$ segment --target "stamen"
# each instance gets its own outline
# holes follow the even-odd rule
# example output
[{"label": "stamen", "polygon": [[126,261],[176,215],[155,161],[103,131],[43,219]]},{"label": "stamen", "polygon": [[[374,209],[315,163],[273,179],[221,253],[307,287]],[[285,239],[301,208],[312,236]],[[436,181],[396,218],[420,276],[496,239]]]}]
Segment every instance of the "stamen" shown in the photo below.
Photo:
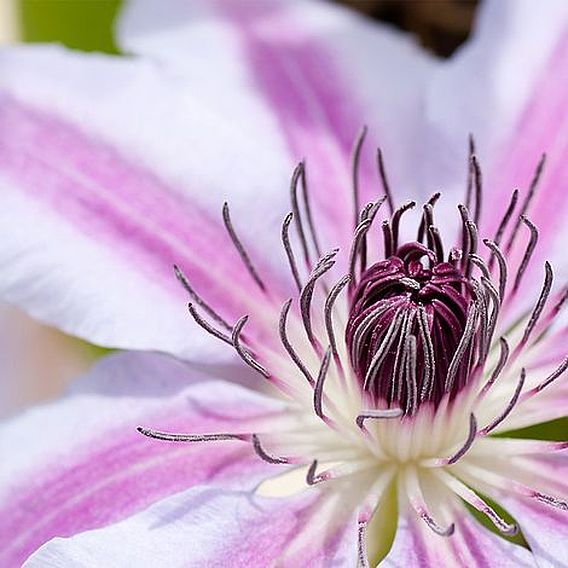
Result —
[{"label": "stamen", "polygon": [[454,533],[455,526],[453,522],[446,528],[444,528],[436,521],[428,510],[422,494],[416,472],[413,470],[406,470],[405,480],[407,492],[412,506],[418,515],[427,525],[432,531],[441,536],[450,536]]},{"label": "stamen", "polygon": [[539,233],[536,227],[529,219],[522,215],[520,220],[530,229],[530,238],[526,249],[516,275],[512,291],[513,295],[518,289],[521,281],[537,243]]},{"label": "stamen", "polygon": [[417,406],[417,400],[418,396],[417,389],[416,364],[416,336],[410,335],[407,339],[405,347],[406,375],[407,397],[406,413],[410,415],[415,413]]},{"label": "stamen", "polygon": [[240,440],[242,441],[246,439],[246,435],[240,434],[219,433],[211,434],[188,434],[163,432],[142,427],[137,427],[137,431],[145,436],[160,440],[178,442],[210,442],[230,440]]},{"label": "stamen", "polygon": [[472,173],[473,181],[475,189],[475,198],[474,221],[476,225],[478,224],[481,216],[482,204],[482,176],[480,167],[479,162],[476,155],[472,153],[471,157]]},{"label": "stamen", "polygon": [[366,541],[366,533],[368,522],[369,521],[365,520],[359,519],[358,524],[358,568],[370,568],[370,565],[368,559]]},{"label": "stamen", "polygon": [[315,383],[315,382],[311,374],[300,358],[288,339],[286,328],[287,328],[287,319],[292,300],[291,298],[284,303],[280,314],[279,325],[279,332],[281,341],[283,345],[293,361],[308,381],[308,382],[312,387]]},{"label": "stamen", "polygon": [[299,291],[301,291],[302,286],[293,250],[290,242],[289,233],[289,226],[294,215],[291,211],[284,220],[282,227],[281,236],[283,244],[294,280]]},{"label": "stamen", "polygon": [[233,346],[232,339],[228,336],[215,328],[204,319],[199,314],[195,309],[192,303],[188,303],[188,309],[191,315],[194,319],[197,324],[210,334],[224,342],[232,346]]},{"label": "stamen", "polygon": [[290,195],[293,214],[301,246],[304,254],[305,262],[308,267],[311,267],[311,263],[308,246],[301,217],[297,196],[297,186],[304,167],[303,162],[300,162],[296,167],[293,173],[290,186]]},{"label": "stamen", "polygon": [[372,389],[376,378],[376,372],[387,353],[388,350],[392,344],[403,322],[404,314],[402,310],[398,310],[389,327],[381,343],[378,347],[374,354],[365,377],[363,387],[365,390]]},{"label": "stamen", "polygon": [[399,226],[402,215],[407,211],[415,207],[416,203],[415,201],[408,201],[395,210],[392,216],[391,226],[393,245],[395,253],[398,246]]},{"label": "stamen", "polygon": [[545,305],[551,290],[553,281],[553,272],[550,264],[547,260],[545,263],[545,278],[543,286],[537,302],[530,317],[517,350],[521,347],[526,344],[533,330],[536,325]]},{"label": "stamen", "polygon": [[522,217],[526,215],[531,202],[534,196],[546,162],[546,154],[542,154],[542,155],[536,168],[535,173],[529,187],[529,189],[521,207],[518,217],[513,229],[506,248],[507,255],[510,251],[514,242],[522,221]]},{"label": "stamen", "polygon": [[448,369],[445,385],[445,392],[450,392],[452,388],[457,371],[464,355],[475,333],[475,327],[478,316],[478,308],[474,303],[470,308],[467,318],[465,328],[463,334],[457,347]]},{"label": "stamen", "polygon": [[333,326],[333,307],[338,296],[345,287],[350,282],[351,278],[350,275],[346,275],[338,281],[332,288],[326,299],[324,307],[324,316],[326,329],[332,352],[332,353],[337,360],[338,357],[337,345]]},{"label": "stamen", "polygon": [[307,471],[306,476],[306,483],[311,486],[315,485],[322,482],[326,481],[328,478],[324,471],[322,474],[316,475],[317,465],[318,467],[318,460],[313,460]]},{"label": "stamen", "polygon": [[568,368],[568,357],[566,357],[561,363],[549,376],[536,386],[524,393],[520,400],[523,401],[537,394],[547,387],[553,382],[561,376]]},{"label": "stamen", "polygon": [[254,450],[259,457],[264,461],[270,464],[276,465],[285,464],[289,464],[291,460],[284,458],[274,457],[267,453],[263,449],[257,434],[253,434],[251,439],[253,446]]},{"label": "stamen", "polygon": [[[374,202],[369,203],[365,207],[361,212],[360,221],[369,220],[371,226],[377,213],[380,208],[386,199],[387,198],[383,196],[383,197]],[[360,255],[361,265],[360,269],[362,273],[366,269],[367,261],[367,252],[366,231],[364,235],[363,233],[360,249]]]},{"label": "stamen", "polygon": [[384,255],[386,259],[393,255],[394,251],[393,244],[393,239],[390,224],[388,220],[384,220],[382,223],[382,227],[384,246]]},{"label": "stamen", "polygon": [[467,170],[466,197],[465,203],[467,208],[469,209],[471,205],[471,201],[473,186],[473,176],[472,159],[476,152],[475,143],[474,139],[472,134],[470,133],[468,137],[468,157]]},{"label": "stamen", "polygon": [[488,268],[483,259],[479,256],[477,254],[471,253],[470,256],[470,260],[474,265],[478,267],[485,278],[489,280],[490,278],[490,273]]},{"label": "stamen", "polygon": [[232,330],[232,326],[224,319],[207,303],[199,296],[190,284],[187,278],[183,273],[178,266],[174,264],[173,267],[175,275],[178,280],[193,300],[195,304],[201,308],[223,327],[228,330]]},{"label": "stamen", "polygon": [[328,418],[323,414],[323,394],[324,384],[330,362],[331,350],[329,346],[324,355],[320,368],[314,389],[313,404],[315,413],[318,417],[327,422]]},{"label": "stamen", "polygon": [[428,229],[429,234],[432,245],[431,245],[436,254],[436,258],[438,263],[443,262],[444,258],[444,251],[442,242],[441,237],[439,231],[436,227],[431,225]]},{"label": "stamen", "polygon": [[317,232],[315,228],[315,224],[313,220],[309,198],[306,167],[305,162],[302,162],[302,168],[300,178],[302,186],[302,193],[307,220],[313,246],[317,256],[320,257],[322,253],[321,252]]},{"label": "stamen", "polygon": [[471,275],[471,269],[472,269],[470,260],[471,258],[471,254],[477,253],[478,239],[477,227],[475,223],[468,219],[465,223],[466,230],[468,234],[468,241],[469,245],[468,249],[468,253],[466,261],[466,265],[464,270],[466,278],[469,278]]},{"label": "stamen", "polygon": [[451,465],[456,463],[464,456],[474,443],[477,432],[477,421],[474,414],[470,413],[468,436],[462,446],[452,455],[446,458],[425,461],[423,465],[431,465],[437,467]]},{"label": "stamen", "polygon": [[[516,188],[512,194],[511,199],[503,217],[499,225],[494,238],[493,241],[496,247],[500,245],[502,237],[511,217],[514,210],[516,206],[518,199],[519,192]],[[489,260],[488,265],[490,270],[492,270],[495,258],[495,252],[492,251]]]},{"label": "stamen", "polygon": [[353,238],[349,258],[349,271],[351,286],[355,285],[356,281],[355,269],[359,251],[362,242],[371,225],[372,221],[371,219],[365,219],[356,226]]},{"label": "stamen", "polygon": [[403,415],[403,410],[399,408],[388,408],[390,409],[376,410],[365,410],[360,413],[356,418],[356,423],[359,428],[363,429],[365,421],[369,419],[376,419],[380,420],[385,419],[390,419],[397,418]]},{"label": "stamen", "polygon": [[431,335],[429,330],[428,319],[424,306],[420,306],[418,313],[419,331],[421,340],[423,347],[425,360],[424,361],[424,378],[420,398],[420,402],[429,399],[431,395],[433,384],[432,380],[435,374],[435,359],[434,348]]},{"label": "stamen", "polygon": [[433,214],[433,209],[441,195],[441,192],[436,192],[430,197],[423,207],[423,215],[419,227],[417,234],[417,241],[422,243],[424,238],[425,227],[434,225]]},{"label": "stamen", "polygon": [[319,344],[313,334],[311,318],[311,303],[316,282],[320,278],[335,265],[333,258],[340,249],[335,249],[321,257],[308,279],[300,294],[300,307],[301,315],[305,330],[309,340],[312,345],[317,348]]},{"label": "stamen", "polygon": [[454,476],[442,470],[436,473],[449,488],[473,507],[487,516],[496,528],[502,533],[508,536],[512,536],[518,533],[518,526],[514,523],[509,524],[497,514],[495,510],[491,507],[478,495]]},{"label": "stamen", "polygon": [[545,504],[559,509],[564,511],[568,511],[568,504],[566,501],[556,497],[542,493],[542,492],[535,491],[532,493],[532,497]]},{"label": "stamen", "polygon": [[223,205],[222,213],[225,226],[234,245],[250,275],[262,291],[266,293],[266,287],[253,265],[251,260],[242,243],[239,239],[235,231],[230,217],[229,206],[226,201]]},{"label": "stamen", "polygon": [[353,203],[354,211],[354,226],[357,226],[360,208],[359,197],[359,167],[361,150],[368,130],[366,126],[364,126],[358,135],[352,150],[351,162],[352,180]]},{"label": "stamen", "polygon": [[518,400],[525,381],[526,375],[526,371],[524,367],[521,371],[520,379],[513,395],[507,406],[504,411],[487,426],[480,430],[477,435],[480,436],[486,436],[490,432],[494,430],[497,426],[503,422],[514,408]]},{"label": "stamen", "polygon": [[391,216],[394,214],[394,203],[384,164],[382,151],[379,147],[377,150],[377,163],[379,172],[379,176],[381,181],[383,191],[386,198],[389,209]]},{"label": "stamen", "polygon": [[499,376],[506,364],[509,356],[510,350],[507,340],[503,337],[500,337],[500,356],[496,366],[490,378],[487,382],[483,387],[478,396],[478,400],[486,395],[486,394],[495,382]]},{"label": "stamen", "polygon": [[491,270],[491,259],[496,257],[498,261],[499,269],[499,293],[500,301],[502,304],[505,297],[506,286],[507,280],[507,265],[504,256],[496,242],[486,239],[482,240],[486,246],[491,250],[491,257],[489,267]]},{"label": "stamen", "polygon": [[254,370],[261,374],[265,378],[269,378],[270,374],[262,365],[255,360],[249,352],[242,346],[240,338],[242,330],[249,317],[248,315],[243,315],[236,323],[233,329],[232,336],[232,343],[241,359]]}]

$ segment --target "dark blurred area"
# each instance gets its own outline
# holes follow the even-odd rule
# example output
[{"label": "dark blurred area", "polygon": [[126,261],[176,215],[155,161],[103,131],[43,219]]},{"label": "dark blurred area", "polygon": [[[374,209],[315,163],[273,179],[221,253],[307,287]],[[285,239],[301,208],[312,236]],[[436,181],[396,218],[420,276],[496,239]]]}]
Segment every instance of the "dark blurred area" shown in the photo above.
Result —
[{"label": "dark blurred area", "polygon": [[414,33],[419,38],[422,45],[426,48],[440,56],[446,57],[452,54],[468,37],[477,5],[479,0],[334,0],[340,3],[357,10],[374,19],[386,21],[401,29]]}]

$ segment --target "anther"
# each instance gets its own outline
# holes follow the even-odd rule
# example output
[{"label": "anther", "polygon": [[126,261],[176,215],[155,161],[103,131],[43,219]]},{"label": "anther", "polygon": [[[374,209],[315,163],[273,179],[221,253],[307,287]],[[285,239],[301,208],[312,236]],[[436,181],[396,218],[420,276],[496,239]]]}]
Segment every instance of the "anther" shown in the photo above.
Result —
[{"label": "anther", "polygon": [[522,215],[520,220],[529,228],[530,234],[529,241],[516,275],[512,291],[513,295],[517,291],[535,248],[538,240],[538,229],[529,219]]},{"label": "anther", "polygon": [[357,226],[359,218],[359,212],[360,206],[359,199],[359,164],[362,147],[368,130],[365,125],[361,130],[355,141],[352,151],[351,163],[352,179],[353,204],[354,212],[354,226]]},{"label": "anther", "polygon": [[243,347],[241,343],[241,333],[244,326],[248,320],[248,315],[245,315],[236,322],[232,332],[232,343],[237,353],[245,363],[264,377],[269,379],[270,374],[260,363],[255,360],[248,350]]},{"label": "anther", "polygon": [[289,236],[289,226],[293,218],[293,212],[289,212],[285,219],[282,226],[281,237],[291,271],[298,290],[301,291],[302,286],[293,250]]},{"label": "anther", "polygon": [[251,259],[242,243],[238,237],[235,231],[230,217],[229,206],[226,201],[223,205],[222,214],[224,223],[228,233],[242,261],[250,275],[262,291],[266,293],[266,287],[252,263]]},{"label": "anther", "polygon": [[379,147],[377,150],[377,163],[378,169],[383,191],[386,198],[389,209],[391,216],[394,214],[394,201],[393,199],[384,164],[383,156],[382,152]]},{"label": "anther", "polygon": [[324,421],[328,421],[328,420],[323,411],[323,394],[324,384],[327,374],[330,362],[331,350],[329,346],[324,355],[315,385],[314,389],[313,400],[314,411],[316,415]]}]

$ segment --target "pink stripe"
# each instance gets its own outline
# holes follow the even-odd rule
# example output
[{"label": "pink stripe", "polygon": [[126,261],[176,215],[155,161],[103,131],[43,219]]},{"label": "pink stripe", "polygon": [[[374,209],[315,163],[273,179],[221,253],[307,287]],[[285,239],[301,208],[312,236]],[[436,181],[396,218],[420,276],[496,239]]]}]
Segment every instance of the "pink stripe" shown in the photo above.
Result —
[{"label": "pink stripe", "polygon": [[[114,148],[85,134],[73,125],[19,103],[10,96],[0,94],[0,128],[5,134],[0,137],[0,169],[16,182],[17,187],[48,207],[89,237],[102,243],[149,279],[159,283],[173,294],[184,295],[172,274],[172,264],[177,263],[191,276],[192,283],[211,302],[228,316],[242,315],[244,302],[254,307],[262,297],[240,261],[218,219],[212,220],[208,213],[186,200],[179,191],[167,186],[154,175],[120,156]],[[273,285],[277,280],[263,267],[263,273]]]},{"label": "pink stripe", "polygon": [[[537,270],[533,271],[535,278],[542,278],[542,263],[548,247],[565,221],[567,203],[568,167],[565,157],[568,147],[568,78],[566,72],[568,68],[568,30],[561,37],[557,46],[538,79],[534,83],[534,91],[523,111],[509,141],[503,145],[503,152],[488,180],[488,191],[495,206],[488,209],[489,216],[484,224],[483,234],[493,235],[513,189],[517,187],[526,192],[541,154],[547,152],[547,164],[537,195],[529,212],[529,216],[540,229],[540,239],[532,264]],[[526,239],[522,237],[512,260],[513,265],[519,261]]]},{"label": "pink stripe", "polygon": [[[268,473],[281,473],[257,457],[247,443],[235,441],[187,445],[150,440],[137,433],[134,423],[117,431],[110,431],[88,444],[96,450],[90,451],[85,446],[69,455],[61,457],[39,478],[25,478],[22,483],[23,488],[15,493],[10,503],[0,510],[0,565],[17,566],[41,545],[56,536],[69,536],[85,530],[104,526],[127,517],[164,497],[203,482],[228,482],[239,480],[239,487],[251,485]],[[223,423],[205,411],[195,411],[190,418],[168,418],[188,414],[187,404],[168,409],[167,414],[147,418],[149,424],[171,431],[236,431],[248,427],[244,422]]]},{"label": "pink stripe", "polygon": [[[250,72],[276,118],[294,159],[307,158],[310,191],[324,219],[333,229],[334,244],[345,245],[352,231],[353,216],[351,186],[350,156],[353,143],[359,131],[366,122],[355,96],[326,46],[316,40],[304,28],[303,22],[294,20],[287,12],[291,4],[242,2],[223,4],[224,13],[238,31]],[[361,166],[361,204],[377,197],[378,178],[370,159],[363,159]],[[262,20],[269,20],[270,32],[278,35],[278,40],[267,38],[267,24],[262,28]],[[367,141],[367,151],[374,143]]]}]

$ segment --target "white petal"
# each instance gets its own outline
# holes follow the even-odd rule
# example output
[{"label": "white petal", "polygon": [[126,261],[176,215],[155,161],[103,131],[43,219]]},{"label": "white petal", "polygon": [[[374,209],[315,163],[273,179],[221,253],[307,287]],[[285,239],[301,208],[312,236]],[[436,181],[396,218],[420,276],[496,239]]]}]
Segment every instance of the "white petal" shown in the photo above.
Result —
[{"label": "white petal", "polygon": [[262,567],[272,565],[301,532],[310,532],[314,538],[293,561],[283,560],[281,566],[307,565],[312,566],[355,566],[356,548],[356,527],[334,527],[331,519],[319,519],[319,524],[304,525],[302,518],[318,505],[311,491],[298,498],[282,499],[259,498],[248,492],[229,491],[208,487],[199,487],[169,498],[124,521],[101,530],[86,532],[69,539],[55,539],[43,547],[27,561],[25,567],[101,566],[105,565],[122,566],[132,565],[154,567],[203,566],[212,565],[242,567]]},{"label": "white petal", "polygon": [[10,458],[3,461],[0,476],[0,565],[17,566],[31,553],[54,536],[68,536],[125,518],[167,496],[200,483],[248,488],[258,483],[268,473],[279,473],[282,469],[261,461],[249,442],[238,440],[182,444],[150,439],[136,432],[137,426],[182,433],[244,433],[258,430],[261,423],[278,413],[282,405],[229,383],[208,380],[210,376],[164,355],[124,353],[104,359],[60,400],[29,411],[3,425],[0,431],[0,453]]}]

